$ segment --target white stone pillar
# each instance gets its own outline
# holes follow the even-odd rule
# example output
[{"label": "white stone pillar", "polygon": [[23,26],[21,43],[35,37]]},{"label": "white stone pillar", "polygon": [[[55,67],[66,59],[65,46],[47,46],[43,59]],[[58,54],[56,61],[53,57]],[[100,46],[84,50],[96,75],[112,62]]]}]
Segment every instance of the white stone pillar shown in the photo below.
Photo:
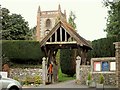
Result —
[{"label": "white stone pillar", "polygon": [[80,68],[81,58],[82,57],[78,56],[76,58],[76,83],[79,83],[80,81]]},{"label": "white stone pillar", "polygon": [[46,58],[44,57],[41,59],[43,60],[42,63],[42,81],[45,86],[46,84]]}]

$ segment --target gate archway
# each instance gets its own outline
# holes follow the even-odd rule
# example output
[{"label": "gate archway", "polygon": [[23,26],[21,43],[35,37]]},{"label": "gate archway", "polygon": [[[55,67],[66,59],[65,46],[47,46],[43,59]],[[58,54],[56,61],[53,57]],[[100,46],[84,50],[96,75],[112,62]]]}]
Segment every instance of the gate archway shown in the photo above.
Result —
[{"label": "gate archway", "polygon": [[89,52],[87,51],[92,49],[92,47],[89,42],[79,35],[67,22],[63,21],[60,20],[48,34],[40,43],[42,45],[40,45],[42,49],[42,51],[43,49],[45,53],[47,58],[48,58],[48,60],[47,64],[49,65],[51,61],[52,63],[56,65],[56,59],[55,57],[57,53],[58,49],[66,49],[64,48],[78,49],[79,53],[78,51],[79,56],[81,56],[82,62],[85,63],[86,61],[86,53]]}]

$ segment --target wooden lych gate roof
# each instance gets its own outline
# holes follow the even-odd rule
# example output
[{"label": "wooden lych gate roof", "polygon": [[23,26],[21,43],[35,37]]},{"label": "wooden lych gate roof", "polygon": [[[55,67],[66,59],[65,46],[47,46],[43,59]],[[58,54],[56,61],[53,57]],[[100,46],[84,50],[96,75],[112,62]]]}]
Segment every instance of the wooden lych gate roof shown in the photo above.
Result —
[{"label": "wooden lych gate roof", "polygon": [[92,49],[92,47],[89,42],[79,35],[70,25],[71,24],[66,23],[68,22],[62,21],[60,20],[54,27],[47,35],[44,39],[40,42],[41,46],[42,47],[46,45],[50,46],[51,45],[67,45],[65,44],[70,45],[72,45],[73,47],[73,44],[76,49],[76,46],[80,46],[80,47],[88,49]]}]

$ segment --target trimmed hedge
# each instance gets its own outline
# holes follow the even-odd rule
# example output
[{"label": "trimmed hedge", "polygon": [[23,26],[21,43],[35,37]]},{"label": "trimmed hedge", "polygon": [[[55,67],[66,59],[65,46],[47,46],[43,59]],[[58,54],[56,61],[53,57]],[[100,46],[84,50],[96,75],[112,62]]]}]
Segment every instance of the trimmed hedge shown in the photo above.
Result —
[{"label": "trimmed hedge", "polygon": [[75,51],[74,50],[66,49],[61,49],[60,52],[60,64],[62,73],[67,74],[69,76],[74,76],[74,75],[76,71],[76,64],[75,66],[76,62],[75,59],[77,57],[74,57],[75,53]]},{"label": "trimmed hedge", "polygon": [[9,58],[12,62],[22,63],[26,64],[25,63],[27,64],[30,63],[34,64],[39,63],[41,63],[42,59],[42,56],[43,58],[45,54],[42,51],[40,47],[40,43],[37,41],[33,41],[19,40],[3,40],[2,43],[2,54]]},{"label": "trimmed hedge", "polygon": [[120,37],[116,38],[117,37],[109,37],[107,38],[103,38],[96,40],[92,41],[92,44],[93,50],[89,51],[88,56],[90,58],[103,57],[114,57],[115,55],[115,47],[113,43],[116,42],[120,41]]}]

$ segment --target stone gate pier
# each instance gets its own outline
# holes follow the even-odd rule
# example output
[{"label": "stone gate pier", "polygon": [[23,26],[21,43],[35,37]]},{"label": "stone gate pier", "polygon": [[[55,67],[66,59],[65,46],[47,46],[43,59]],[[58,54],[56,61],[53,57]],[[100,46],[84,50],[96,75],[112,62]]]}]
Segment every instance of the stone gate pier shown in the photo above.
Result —
[{"label": "stone gate pier", "polygon": [[115,49],[116,49],[115,53],[116,61],[116,84],[117,88],[120,88],[120,42],[113,43],[115,44]]}]

